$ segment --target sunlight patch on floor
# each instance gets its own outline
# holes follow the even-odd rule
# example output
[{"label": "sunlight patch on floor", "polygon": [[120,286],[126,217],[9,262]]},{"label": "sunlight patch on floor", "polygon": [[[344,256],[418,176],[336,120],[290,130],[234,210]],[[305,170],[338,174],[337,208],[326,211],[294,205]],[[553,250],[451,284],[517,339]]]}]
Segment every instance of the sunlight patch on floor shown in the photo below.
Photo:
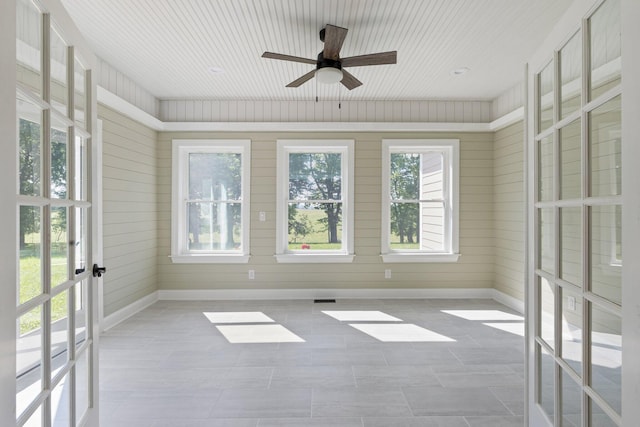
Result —
[{"label": "sunlight patch on floor", "polygon": [[365,321],[372,322],[376,321],[385,322],[401,322],[402,320],[380,311],[366,310],[368,311],[323,311],[321,312],[339,321],[354,322]]},{"label": "sunlight patch on floor", "polygon": [[244,343],[287,343],[304,342],[306,341],[283,326],[277,325],[225,325],[216,327],[229,342],[233,344]]},{"label": "sunlight patch on floor", "polygon": [[261,312],[205,312],[203,313],[211,323],[223,324],[227,324],[231,323],[235,324],[240,323],[272,323],[275,321]]},{"label": "sunlight patch on floor", "polygon": [[455,340],[445,336],[413,324],[349,324],[350,326],[383,342],[455,342]]},{"label": "sunlight patch on floor", "polygon": [[523,337],[525,336],[525,323],[506,322],[501,323],[482,323],[484,325]]},{"label": "sunlight patch on floor", "polygon": [[459,317],[467,320],[484,321],[523,321],[524,317],[523,316],[511,314],[500,310],[440,310],[444,313]]}]

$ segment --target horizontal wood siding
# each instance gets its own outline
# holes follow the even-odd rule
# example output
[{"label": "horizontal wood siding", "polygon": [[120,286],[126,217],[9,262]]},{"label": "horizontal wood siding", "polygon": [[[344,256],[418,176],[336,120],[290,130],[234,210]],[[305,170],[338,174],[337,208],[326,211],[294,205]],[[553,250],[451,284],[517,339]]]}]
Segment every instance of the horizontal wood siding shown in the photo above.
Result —
[{"label": "horizontal wood siding", "polygon": [[525,196],[524,190],[523,123],[520,122],[496,132],[493,153],[494,157],[493,186],[494,197],[495,259],[495,288],[500,291],[524,302],[524,269],[525,265],[524,252],[525,245],[524,240],[525,234],[524,210]]},{"label": "horizontal wood siding", "polygon": [[104,263],[108,272],[104,277],[104,312],[106,316],[157,290],[157,246],[158,242],[157,199],[157,165],[156,156],[157,133],[150,129],[100,104],[97,116],[103,121],[103,185]]},{"label": "horizontal wood siding", "polygon": [[[316,134],[279,133],[160,133],[158,144],[158,254],[157,258],[159,290],[206,289],[369,288],[492,288],[494,282],[493,229],[494,225],[493,182],[493,133],[450,134],[398,133],[331,133]],[[252,140],[251,205],[251,258],[249,264],[233,265],[218,264],[213,265],[173,264],[170,259],[171,163],[171,140],[218,138],[247,138]],[[380,257],[381,232],[381,143],[383,138],[459,138],[461,142],[460,249],[462,255],[458,263],[412,264],[383,264]],[[276,214],[276,141],[280,138],[318,138],[355,139],[355,261],[350,264],[278,264],[274,258],[276,234],[275,224]],[[392,279],[384,279],[384,269],[392,269]],[[257,215],[261,211],[266,212],[266,222],[260,222]],[[255,270],[255,280],[248,280],[248,269]]]}]

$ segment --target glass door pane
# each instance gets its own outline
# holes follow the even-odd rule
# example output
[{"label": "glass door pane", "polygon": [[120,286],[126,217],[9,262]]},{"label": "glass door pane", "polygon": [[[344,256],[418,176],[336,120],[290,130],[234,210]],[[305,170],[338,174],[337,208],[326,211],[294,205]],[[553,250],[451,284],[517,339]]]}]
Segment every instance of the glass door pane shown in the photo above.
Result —
[{"label": "glass door pane", "polygon": [[17,81],[23,85],[28,87],[35,95],[40,96],[42,92],[42,70],[41,66],[42,38],[42,22],[41,13],[31,0],[16,0],[16,47]]},{"label": "glass door pane", "polygon": [[559,88],[561,95],[560,119],[564,119],[570,114],[579,110],[581,105],[582,73],[582,45],[581,40],[582,34],[579,30],[560,51],[560,70],[561,84]]},{"label": "glass door pane", "polygon": [[589,99],[593,100],[611,88],[620,84],[621,72],[621,34],[620,11],[620,0],[606,0],[598,9],[589,20],[590,32],[590,60],[590,69],[591,73],[590,82],[591,91]]},{"label": "glass door pane", "polygon": [[551,62],[542,70],[538,76],[538,89],[539,93],[538,104],[538,126],[537,133],[541,133],[553,125],[554,119],[553,115],[554,107],[554,98],[553,94],[554,88],[554,71],[553,62]]},{"label": "glass door pane", "polygon": [[50,82],[51,103],[56,110],[64,116],[68,116],[68,86],[67,79],[68,57],[68,46],[52,26],[50,33],[50,71],[51,75]]}]

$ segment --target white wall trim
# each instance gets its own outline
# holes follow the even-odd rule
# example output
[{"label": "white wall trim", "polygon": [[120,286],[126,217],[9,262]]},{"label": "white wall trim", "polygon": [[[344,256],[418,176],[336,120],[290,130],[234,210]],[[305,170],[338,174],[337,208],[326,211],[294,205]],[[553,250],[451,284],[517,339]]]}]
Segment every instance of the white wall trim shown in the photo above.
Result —
[{"label": "white wall trim", "polygon": [[284,121],[270,122],[235,121],[225,122],[164,122],[122,98],[98,85],[98,102],[156,131],[173,132],[494,132],[523,119],[525,110],[521,107],[488,123],[480,122],[459,123],[455,122],[288,122]]},{"label": "white wall trim", "polygon": [[97,86],[97,99],[98,103],[103,104],[132,119],[137,121],[150,128],[157,131],[163,131],[164,123],[152,115],[115,94],[100,86]]},{"label": "white wall trim", "polygon": [[500,117],[493,121],[489,124],[491,131],[495,132],[516,123],[524,120],[524,107],[522,106]]},{"label": "white wall trim", "polygon": [[158,290],[158,300],[242,300],[315,299],[320,298],[325,299],[329,298],[338,299],[466,299],[470,298],[483,299],[494,299],[494,288],[477,288],[449,289],[437,288],[431,289],[395,288],[373,289],[315,289],[237,289],[193,290]]},{"label": "white wall trim", "polygon": [[492,299],[524,315],[525,307],[525,302],[509,295],[500,291],[496,289],[492,289],[493,293]]},{"label": "white wall trim", "polygon": [[119,310],[105,317],[104,318],[100,326],[101,333],[104,332],[122,322],[153,304],[159,300],[158,291],[155,291],[143,297]]}]

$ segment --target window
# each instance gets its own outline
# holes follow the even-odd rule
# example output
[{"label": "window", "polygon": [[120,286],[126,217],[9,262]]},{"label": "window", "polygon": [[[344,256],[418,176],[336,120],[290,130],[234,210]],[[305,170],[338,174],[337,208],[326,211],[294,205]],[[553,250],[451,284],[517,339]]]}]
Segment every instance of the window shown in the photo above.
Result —
[{"label": "window", "polygon": [[172,261],[179,263],[247,263],[249,258],[249,184],[250,162],[250,140],[173,140],[172,193]]},{"label": "window", "polygon": [[278,176],[277,199],[277,244],[276,257],[279,262],[353,262],[353,160],[354,144],[353,140],[278,140],[277,145],[277,172]]},{"label": "window", "polygon": [[459,140],[383,140],[382,225],[382,256],[384,262],[455,262],[458,258],[458,196]]}]

